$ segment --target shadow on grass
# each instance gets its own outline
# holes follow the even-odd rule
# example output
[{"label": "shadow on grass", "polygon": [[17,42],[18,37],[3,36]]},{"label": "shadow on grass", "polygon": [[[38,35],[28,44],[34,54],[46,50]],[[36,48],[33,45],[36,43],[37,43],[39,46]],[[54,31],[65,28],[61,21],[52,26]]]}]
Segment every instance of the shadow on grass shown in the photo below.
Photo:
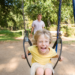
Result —
[{"label": "shadow on grass", "polygon": [[0,30],[0,41],[9,41],[7,40],[14,41],[19,41],[14,38],[18,37],[22,36],[22,32],[21,31],[19,32],[12,32],[8,30]]},{"label": "shadow on grass", "polygon": [[75,43],[75,40],[71,40],[73,41],[63,41],[63,44],[70,44]]},{"label": "shadow on grass", "polygon": [[0,41],[8,41],[6,40],[16,41],[16,39],[6,36],[0,36]]}]

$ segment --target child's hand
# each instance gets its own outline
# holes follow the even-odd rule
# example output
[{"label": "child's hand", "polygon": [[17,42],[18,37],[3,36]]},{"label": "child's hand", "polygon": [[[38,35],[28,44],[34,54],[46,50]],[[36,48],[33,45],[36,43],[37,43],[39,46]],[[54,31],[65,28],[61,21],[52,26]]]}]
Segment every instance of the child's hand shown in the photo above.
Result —
[{"label": "child's hand", "polygon": [[62,61],[63,59],[63,57],[61,56],[59,61]]},{"label": "child's hand", "polygon": [[25,55],[24,54],[20,56],[22,57],[20,58],[25,59]]}]

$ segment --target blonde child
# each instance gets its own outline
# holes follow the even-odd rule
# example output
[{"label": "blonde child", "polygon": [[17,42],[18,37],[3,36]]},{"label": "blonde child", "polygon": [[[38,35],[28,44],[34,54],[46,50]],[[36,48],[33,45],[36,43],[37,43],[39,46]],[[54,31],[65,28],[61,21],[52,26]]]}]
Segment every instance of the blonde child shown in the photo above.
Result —
[{"label": "blonde child", "polygon": [[[31,53],[32,57],[32,62],[31,71],[31,75],[52,75],[54,72],[51,60],[49,59],[56,57],[58,57],[57,52],[56,54],[55,50],[50,47],[51,39],[51,35],[49,31],[44,29],[37,31],[34,35],[33,46],[28,47],[27,55],[29,53]],[[25,57],[26,56],[22,55],[22,58],[25,59]]]}]

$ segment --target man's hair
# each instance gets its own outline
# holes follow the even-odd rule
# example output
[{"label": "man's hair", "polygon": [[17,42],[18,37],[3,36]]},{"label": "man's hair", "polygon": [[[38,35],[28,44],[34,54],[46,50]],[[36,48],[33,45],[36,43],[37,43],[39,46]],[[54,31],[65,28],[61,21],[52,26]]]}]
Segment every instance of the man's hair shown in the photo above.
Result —
[{"label": "man's hair", "polygon": [[52,37],[51,38],[51,33],[47,30],[46,29],[43,29],[41,30],[36,31],[35,35],[34,33],[33,44],[34,45],[38,44],[37,43],[38,38],[42,35],[43,35],[47,38],[49,38],[49,43],[51,43]]},{"label": "man's hair", "polygon": [[42,18],[42,14],[40,13],[39,15],[38,13],[37,17],[40,15]]}]

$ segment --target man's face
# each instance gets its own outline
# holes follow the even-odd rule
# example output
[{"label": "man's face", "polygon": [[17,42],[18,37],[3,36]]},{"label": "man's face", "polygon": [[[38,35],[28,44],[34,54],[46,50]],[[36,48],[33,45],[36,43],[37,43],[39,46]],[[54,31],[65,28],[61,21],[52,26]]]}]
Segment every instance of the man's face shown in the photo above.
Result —
[{"label": "man's face", "polygon": [[41,20],[42,18],[42,16],[40,15],[38,15],[38,20]]}]

